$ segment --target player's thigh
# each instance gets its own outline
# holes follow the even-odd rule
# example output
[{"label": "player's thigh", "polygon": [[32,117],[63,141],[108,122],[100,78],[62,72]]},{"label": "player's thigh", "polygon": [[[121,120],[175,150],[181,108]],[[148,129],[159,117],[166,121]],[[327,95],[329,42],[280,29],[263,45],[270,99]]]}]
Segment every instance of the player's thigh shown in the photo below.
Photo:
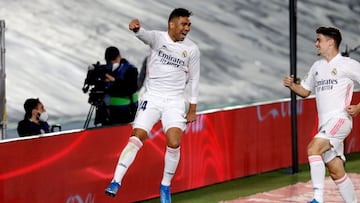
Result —
[{"label": "player's thigh", "polygon": [[175,127],[181,129],[181,131],[184,131],[186,127],[185,110],[186,110],[185,105],[185,100],[183,99],[175,99],[170,101],[166,104],[161,117],[163,127],[165,132],[166,132],[171,128]]},{"label": "player's thigh", "polygon": [[156,100],[154,100],[150,98],[144,98],[140,103],[135,119],[133,125],[133,129],[139,128],[145,130],[147,134],[150,132],[154,124],[159,120],[161,115],[161,111],[160,110],[156,104]]},{"label": "player's thigh", "polygon": [[351,131],[352,127],[352,122],[350,119],[340,118],[332,118],[323,126],[321,128],[319,132],[316,136],[317,138],[321,138],[328,139],[331,147],[330,149],[323,153],[323,159],[325,163],[328,163],[334,159],[334,158],[339,157],[344,161],[345,161],[344,150],[344,141]]},{"label": "player's thigh", "polygon": [[310,142],[308,145],[307,150],[308,156],[316,155],[320,155],[324,153],[326,151],[330,149],[331,147],[329,139],[325,138],[318,137],[314,137]]}]

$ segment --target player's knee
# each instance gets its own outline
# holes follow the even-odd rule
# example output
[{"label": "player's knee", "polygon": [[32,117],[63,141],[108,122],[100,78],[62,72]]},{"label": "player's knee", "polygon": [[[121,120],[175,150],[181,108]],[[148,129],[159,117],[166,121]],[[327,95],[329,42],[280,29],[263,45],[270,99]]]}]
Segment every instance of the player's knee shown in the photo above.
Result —
[{"label": "player's knee", "polygon": [[136,128],[137,129],[133,129],[132,134],[132,136],[134,136],[140,139],[141,142],[144,142],[146,140],[147,136],[147,132],[144,130]]},{"label": "player's knee", "polygon": [[173,127],[175,128],[171,128],[166,132],[167,142],[167,146],[171,148],[178,148],[180,146],[182,131],[180,128],[177,128]]},{"label": "player's knee", "polygon": [[180,141],[174,140],[168,140],[167,142],[167,146],[171,148],[178,148],[180,145]]},{"label": "player's knee", "polygon": [[307,152],[308,156],[319,155],[320,155],[319,149],[318,151],[315,147],[314,147],[310,145],[308,145],[307,150]]},{"label": "player's knee", "polygon": [[330,149],[330,145],[328,141],[329,140],[319,139],[313,139],[309,144],[307,147],[307,152],[308,156],[317,155],[321,155],[325,152]]}]

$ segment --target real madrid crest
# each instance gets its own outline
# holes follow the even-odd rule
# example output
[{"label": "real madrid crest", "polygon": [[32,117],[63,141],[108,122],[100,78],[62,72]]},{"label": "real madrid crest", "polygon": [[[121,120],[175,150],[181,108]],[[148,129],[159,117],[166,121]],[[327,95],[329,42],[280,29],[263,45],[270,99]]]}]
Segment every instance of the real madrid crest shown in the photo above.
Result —
[{"label": "real madrid crest", "polygon": [[331,72],[331,74],[335,76],[336,74],[337,76],[337,69],[335,68],[333,68]]},{"label": "real madrid crest", "polygon": [[185,49],[182,53],[182,56],[185,57],[187,56],[187,51]]}]

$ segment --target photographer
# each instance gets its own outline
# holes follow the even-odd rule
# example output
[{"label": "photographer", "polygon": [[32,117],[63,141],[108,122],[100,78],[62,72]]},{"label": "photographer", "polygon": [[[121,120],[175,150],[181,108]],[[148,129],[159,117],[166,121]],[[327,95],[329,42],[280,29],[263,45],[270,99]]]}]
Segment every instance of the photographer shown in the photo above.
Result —
[{"label": "photographer", "polygon": [[134,119],[136,111],[138,104],[138,97],[137,93],[138,87],[137,83],[138,77],[138,71],[136,67],[131,64],[124,58],[122,58],[119,51],[116,47],[111,46],[106,49],[105,53],[105,57],[106,63],[107,68],[112,70],[111,73],[106,73],[105,76],[106,77],[105,81],[108,82],[108,93],[105,98],[105,102],[108,106],[109,112],[109,124],[126,124],[132,122]]}]

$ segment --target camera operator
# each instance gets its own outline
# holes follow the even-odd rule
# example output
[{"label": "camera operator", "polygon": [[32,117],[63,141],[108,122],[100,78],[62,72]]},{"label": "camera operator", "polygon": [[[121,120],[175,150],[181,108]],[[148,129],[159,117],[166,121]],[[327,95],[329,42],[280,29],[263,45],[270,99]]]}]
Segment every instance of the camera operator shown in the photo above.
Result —
[{"label": "camera operator", "polygon": [[133,121],[135,116],[138,103],[138,96],[137,92],[138,88],[137,82],[138,78],[138,71],[136,67],[128,62],[125,58],[122,58],[119,51],[116,47],[111,46],[106,49],[105,53],[106,67],[112,70],[111,73],[106,73],[105,76],[106,77],[105,81],[108,82],[108,93],[105,98],[105,102],[108,106],[109,112],[109,124],[125,124],[129,123]]}]

